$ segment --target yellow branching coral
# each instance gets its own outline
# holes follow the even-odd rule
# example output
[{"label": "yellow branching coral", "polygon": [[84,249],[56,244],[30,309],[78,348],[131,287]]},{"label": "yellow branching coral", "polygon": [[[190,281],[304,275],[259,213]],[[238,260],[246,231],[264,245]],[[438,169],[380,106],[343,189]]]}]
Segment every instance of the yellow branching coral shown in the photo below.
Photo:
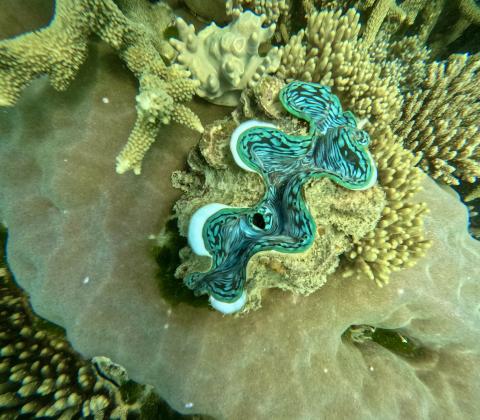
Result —
[{"label": "yellow branching coral", "polygon": [[392,121],[399,112],[402,101],[396,78],[396,72],[389,74],[391,69],[375,63],[363,41],[359,37],[361,27],[359,23],[359,15],[353,8],[343,15],[340,11],[329,11],[317,12],[308,17],[307,28],[291,38],[284,50],[280,67],[277,73],[280,77],[287,79],[294,78],[307,81],[312,81],[331,86],[334,93],[339,96],[344,108],[352,110],[359,118],[366,118],[374,125],[384,122]]},{"label": "yellow branching coral", "polygon": [[366,25],[363,32],[363,39],[366,45],[372,45],[382,25],[387,17],[391,17],[396,21],[402,24],[411,25],[420,11],[425,7],[427,0],[404,0],[401,4],[397,4],[396,0],[366,0],[361,3],[362,8],[367,9],[372,8]]},{"label": "yellow branching coral", "polygon": [[429,65],[427,77],[419,89],[406,95],[406,100],[402,111],[394,125],[395,131],[402,141],[405,147],[418,155],[420,167],[434,178],[449,184],[457,185],[460,179],[469,182],[474,182],[480,175],[480,128],[478,124],[480,117],[480,95],[477,87],[480,82],[480,56],[455,55],[445,62],[436,62]]},{"label": "yellow branching coral", "polygon": [[378,166],[378,182],[386,197],[386,204],[376,228],[360,240],[354,240],[352,248],[344,254],[343,267],[345,276],[366,276],[380,285],[387,283],[391,272],[413,264],[428,248],[429,243],[423,236],[422,220],[426,209],[425,204],[409,202],[419,187],[421,171],[415,167],[418,160],[412,153],[402,148],[400,141],[392,132],[391,125],[397,118],[403,103],[402,84],[415,84],[419,81],[405,69],[418,56],[425,57],[427,52],[423,50],[415,54],[405,54],[405,48],[419,43],[418,39],[410,39],[406,45],[399,44],[392,48],[384,41],[369,47],[359,35],[361,31],[358,14],[352,9],[343,14],[339,11],[316,12],[308,18],[307,28],[291,38],[284,50],[281,67],[278,74],[284,78],[297,78],[329,85],[340,98],[343,106],[368,121],[363,122],[372,139],[371,149]]},{"label": "yellow branching coral", "polygon": [[[432,48],[436,50],[441,50],[459,38],[470,25],[480,25],[480,4],[474,0],[455,0],[460,16],[454,24],[454,25],[448,28],[448,31],[438,36],[432,45]],[[438,0],[442,7],[448,4],[447,0]]]},{"label": "yellow branching coral", "polygon": [[227,14],[233,14],[234,10],[238,10],[242,11],[247,9],[252,11],[258,15],[266,15],[265,23],[269,25],[278,21],[281,16],[284,20],[288,18],[291,5],[291,0],[253,0],[255,1],[247,0],[226,0],[226,6]]},{"label": "yellow branching coral", "polygon": [[[88,0],[80,2],[72,0],[57,0],[55,16],[50,24],[45,28],[0,42],[0,106],[13,106],[22,90],[31,80],[44,74],[48,75],[53,87],[58,90],[65,90],[86,58],[89,37],[93,32],[115,49],[140,81],[140,93],[137,99],[138,118],[127,145],[117,158],[117,172],[121,173],[130,170],[140,174],[142,157],[158,134],[158,125],[172,120],[177,121],[199,131],[203,130],[200,119],[182,104],[191,98],[198,83],[190,79],[188,72],[166,66],[160,53],[159,41],[153,41],[141,20],[133,20],[128,17],[135,13],[134,3],[125,2],[126,16],[112,0]],[[164,5],[157,5],[162,8],[162,13],[171,13]],[[156,35],[161,39],[162,33]]]},{"label": "yellow branching coral", "polygon": [[386,195],[386,205],[383,210],[381,218],[375,229],[359,241],[354,242],[353,248],[345,254],[344,267],[344,276],[365,276],[374,281],[380,286],[388,283],[391,272],[397,271],[405,267],[413,266],[419,258],[423,256],[430,245],[430,241],[426,240],[423,235],[423,216],[427,210],[425,203],[413,203],[409,200],[420,189],[421,173],[415,166],[416,160],[411,154],[396,143],[390,134],[384,132],[384,136],[377,140],[372,148],[378,171],[378,181]]}]

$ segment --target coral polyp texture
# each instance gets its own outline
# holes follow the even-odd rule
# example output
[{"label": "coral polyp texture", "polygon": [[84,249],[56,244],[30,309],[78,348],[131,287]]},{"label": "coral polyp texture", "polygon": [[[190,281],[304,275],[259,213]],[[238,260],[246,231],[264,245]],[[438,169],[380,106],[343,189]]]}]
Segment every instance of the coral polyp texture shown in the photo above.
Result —
[{"label": "coral polyp texture", "polygon": [[249,11],[242,13],[238,11],[234,14],[233,22],[220,29],[214,22],[196,34],[193,25],[189,25],[182,18],[177,18],[177,26],[179,33],[179,40],[171,38],[171,43],[179,52],[177,61],[188,67],[194,78],[200,82],[197,93],[201,96],[217,104],[231,106],[236,106],[239,102],[240,93],[247,85],[251,85],[258,81],[263,74],[274,72],[278,67],[281,54],[277,47],[272,47],[264,57],[259,54],[259,47],[269,42],[275,30],[275,23],[264,28],[265,16],[258,16]]},{"label": "coral polyp texture", "polygon": [[[86,58],[91,34],[95,34],[114,49],[139,80],[140,91],[137,97],[137,120],[126,145],[117,157],[117,172],[121,173],[130,170],[140,174],[143,157],[157,137],[161,125],[176,121],[200,132],[204,129],[199,119],[185,104],[193,95],[198,83],[189,78],[189,72],[177,66],[167,66],[161,54],[170,55],[162,33],[170,24],[173,14],[165,4],[151,5],[149,11],[138,17],[139,0],[133,2],[123,1],[116,3],[111,0],[91,0],[79,2],[72,0],[56,0],[55,5],[55,15],[47,27],[0,42],[0,106],[13,106],[23,89],[34,79],[47,74],[53,87],[61,91],[66,90]],[[156,32],[152,30],[146,17],[149,13],[155,15]]]},{"label": "coral polyp texture", "polygon": [[[259,173],[265,183],[265,195],[252,209],[224,208],[214,212],[198,229],[202,229],[198,235],[193,228],[189,230],[189,243],[203,242],[206,250],[212,257],[212,267],[207,273],[192,273],[184,282],[198,294],[209,293],[213,306],[222,311],[233,306],[238,309],[234,302],[243,300],[248,260],[256,253],[270,250],[292,253],[305,251],[313,242],[316,226],[302,195],[302,186],[312,178],[326,177],[347,189],[362,190],[370,187],[376,182],[376,167],[367,149],[369,138],[367,133],[357,128],[355,117],[349,112],[344,112],[337,97],[331,94],[330,88],[315,83],[290,82],[280,92],[280,101],[289,112],[309,122],[311,130],[307,136],[297,136],[287,135],[270,124],[262,124],[256,121],[248,121],[239,126],[232,135],[231,147],[234,158],[241,168]],[[196,215],[206,212],[203,207],[194,214],[190,225],[197,224]]]},{"label": "coral polyp texture", "polygon": [[451,56],[447,61],[433,63],[428,66],[427,75],[416,91],[407,93],[401,113],[394,124],[395,133],[403,140],[403,146],[418,155],[420,167],[434,178],[449,184],[459,185],[460,180],[472,183],[480,177],[480,129],[479,125],[480,115],[480,95],[478,87],[480,82],[480,54],[472,55],[463,54]]}]

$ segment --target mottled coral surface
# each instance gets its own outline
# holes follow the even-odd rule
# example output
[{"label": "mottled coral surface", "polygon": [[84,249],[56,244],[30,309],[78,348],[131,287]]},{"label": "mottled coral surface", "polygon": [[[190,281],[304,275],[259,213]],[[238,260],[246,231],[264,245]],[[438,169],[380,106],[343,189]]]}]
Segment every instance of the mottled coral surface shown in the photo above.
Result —
[{"label": "mottled coral surface", "polygon": [[[72,345],[86,357],[102,354],[125,367],[135,381],[154,384],[160,395],[182,412],[202,412],[220,419],[279,419],[332,417],[353,419],[444,418],[475,418],[479,411],[480,339],[478,302],[480,297],[479,269],[480,245],[466,233],[467,211],[457,198],[423,176],[424,190],[415,199],[427,202],[431,212],[425,216],[426,237],[434,243],[416,266],[392,274],[389,287],[377,288],[371,282],[331,276],[323,287],[306,298],[275,290],[266,293],[260,310],[241,318],[224,317],[209,308],[194,306],[186,302],[175,304],[160,286],[167,278],[160,275],[148,236],[159,231],[179,193],[170,186],[170,172],[183,168],[188,150],[199,140],[197,134],[176,124],[162,130],[162,141],[156,143],[144,162],[142,176],[116,175],[110,158],[119,150],[134,122],[135,81],[110,50],[93,42],[89,58],[67,93],[54,92],[44,79],[36,80],[25,92],[15,108],[0,111],[0,220],[9,228],[8,259],[17,281],[31,296],[33,308],[44,317],[65,327]],[[397,331],[419,344],[422,350],[409,359],[374,342],[354,343],[343,335],[350,325],[364,324]],[[203,103],[193,106],[205,125],[225,114],[219,109]]]}]

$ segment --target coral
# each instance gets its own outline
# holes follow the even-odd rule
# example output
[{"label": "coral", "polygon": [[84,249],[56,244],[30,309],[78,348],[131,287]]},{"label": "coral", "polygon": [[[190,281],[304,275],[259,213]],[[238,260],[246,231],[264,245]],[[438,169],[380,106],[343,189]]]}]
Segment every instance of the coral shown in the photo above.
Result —
[{"label": "coral", "polygon": [[287,25],[291,15],[292,0],[227,0],[225,4],[227,14],[231,15],[235,15],[236,11],[243,11],[247,9],[252,10],[256,15],[265,15],[265,23],[269,25],[274,24]]},{"label": "coral", "polygon": [[[197,116],[189,109],[183,103],[191,98],[197,85],[185,70],[166,66],[159,52],[155,47],[163,44],[157,41],[153,42],[149,33],[138,20],[131,20],[110,0],[105,1],[91,0],[79,3],[72,0],[57,0],[54,18],[48,26],[39,30],[0,42],[0,105],[11,106],[17,101],[20,93],[31,80],[44,74],[48,75],[53,87],[58,90],[66,90],[86,58],[90,33],[94,33],[116,50],[140,82],[140,92],[137,98],[138,117],[127,144],[117,157],[117,172],[122,173],[128,170],[140,173],[143,156],[157,136],[160,123],[166,124],[173,120],[201,132],[203,128]],[[157,15],[169,15],[170,11],[163,5],[157,5],[155,10],[160,11]],[[137,3],[122,2],[127,5],[127,14],[133,14]]]},{"label": "coral", "polygon": [[302,187],[310,180],[325,177],[349,190],[363,190],[372,187],[376,181],[376,167],[367,149],[370,140],[367,133],[357,128],[355,117],[349,112],[344,112],[338,100],[327,87],[316,84],[295,81],[288,84],[280,92],[281,102],[290,113],[310,123],[309,136],[292,136],[282,132],[274,126],[253,120],[244,123],[233,131],[230,147],[235,161],[242,169],[259,173],[265,184],[265,195],[253,208],[226,208],[217,204],[209,204],[197,210],[190,220],[189,231],[189,242],[195,254],[212,256],[212,266],[208,272],[197,272],[189,275],[185,280],[185,284],[199,295],[205,293],[209,294],[212,305],[223,312],[227,310],[236,311],[242,308],[246,300],[245,286],[247,265],[254,254],[264,251],[295,253],[303,252],[311,246],[317,228],[303,197]]},{"label": "coral", "polygon": [[223,24],[229,22],[229,16],[227,16],[226,8],[226,4],[225,0],[210,0],[207,2],[204,0],[184,0],[186,6],[197,16],[199,16],[209,22],[215,21],[218,24]]},{"label": "coral", "polygon": [[[475,0],[455,0],[456,8],[456,13],[460,16],[453,25],[449,25],[448,30],[437,35],[432,43],[432,49],[437,50],[443,50],[450,44],[459,38],[470,25],[480,25],[480,4]],[[440,2],[443,7],[450,4],[445,0],[441,0]]]},{"label": "coral", "polygon": [[241,90],[248,85],[252,85],[264,74],[272,72],[278,68],[280,56],[279,48],[271,48],[266,56],[260,56],[257,50],[271,38],[275,29],[274,23],[266,28],[261,27],[266,17],[254,15],[250,10],[243,13],[237,12],[233,20],[227,27],[220,28],[214,22],[195,35],[194,25],[188,25],[182,18],[177,18],[177,24],[180,40],[171,39],[171,44],[180,52],[176,60],[180,63],[186,65],[200,84],[197,90],[199,95],[217,104],[232,106],[238,105]]},{"label": "coral", "polygon": [[[392,18],[401,24],[412,25],[420,11],[425,7],[428,2],[427,0],[405,0],[398,4],[396,0],[367,0],[360,2],[363,10],[372,8],[366,24],[363,31],[363,40],[365,45],[369,46],[373,44],[380,29],[386,18]],[[391,29],[389,30],[393,32],[395,30]]]},{"label": "coral", "polygon": [[350,110],[361,119],[366,118],[374,127],[391,122],[398,114],[402,101],[395,72],[373,61],[365,44],[359,37],[361,27],[359,23],[359,14],[352,9],[342,15],[341,11],[330,11],[316,12],[308,17],[307,28],[291,38],[284,50],[280,67],[276,74],[285,79],[295,79],[315,82],[332,87],[332,92],[337,95],[345,108]]},{"label": "coral", "polygon": [[429,65],[427,77],[416,91],[408,93],[402,110],[394,124],[394,129],[406,148],[418,155],[420,167],[434,178],[449,184],[457,185],[459,181],[474,182],[480,175],[480,130],[478,124],[480,116],[480,96],[477,85],[480,81],[480,55],[470,56],[466,55],[453,55],[446,62],[436,62]]},{"label": "coral", "polygon": [[359,240],[355,240],[353,248],[344,255],[343,273],[345,277],[355,276],[360,277],[364,276],[376,282],[379,286],[388,283],[392,272],[415,265],[432,243],[424,237],[423,220],[427,207],[425,203],[412,203],[411,198],[418,192],[421,179],[420,171],[415,167],[416,159],[392,139],[385,139],[376,142],[372,149],[372,153],[377,164],[378,176],[378,181],[386,195],[386,203],[379,222],[375,229]]},{"label": "coral", "polygon": [[[219,419],[277,419],[334,417],[356,420],[370,418],[475,418],[479,413],[480,337],[478,313],[479,290],[479,244],[466,233],[467,213],[463,204],[423,175],[416,201],[425,202],[432,211],[424,216],[426,240],[432,240],[432,248],[414,267],[392,273],[389,287],[372,287],[371,283],[342,277],[340,272],[332,274],[323,286],[306,298],[271,289],[261,298],[264,309],[239,318],[224,317],[188,298],[188,290],[166,274],[172,262],[166,257],[158,267],[148,237],[160,230],[179,194],[170,187],[170,172],[183,168],[188,150],[199,141],[191,130],[174,124],[165,126],[162,147],[152,147],[144,163],[143,177],[117,177],[107,156],[114,155],[134,123],[135,111],[131,105],[136,89],[129,72],[103,43],[92,43],[87,61],[65,95],[54,92],[44,78],[35,80],[18,101],[17,106],[0,112],[0,221],[9,227],[8,260],[17,281],[30,294],[34,311],[65,328],[72,343],[86,357],[103,354],[127,368],[130,377],[153,386],[176,409],[184,413],[205,412]],[[269,266],[256,265],[252,277],[285,290],[304,275],[336,269],[339,254],[346,253],[354,236],[374,227],[381,211],[370,213],[371,203],[379,202],[384,194],[380,188],[354,193],[340,189],[325,179],[306,187],[306,200],[322,205],[312,214],[315,220],[325,220],[325,240],[333,240],[333,247],[313,246],[303,259],[279,260],[277,255],[266,256]],[[220,186],[219,197],[239,204],[241,194],[247,204],[261,197],[263,187],[255,175],[234,171],[226,149],[220,160],[223,143],[239,121],[229,121],[229,127],[214,130],[211,142],[202,137],[201,147],[216,149],[208,155],[212,165],[226,165],[229,170],[204,172],[210,178],[204,183],[199,169],[191,178],[196,189]],[[407,358],[377,339],[354,344],[345,333],[351,325],[383,329],[421,345],[422,353]],[[1,3],[0,32],[19,24],[13,10],[34,8],[44,0],[6,1]],[[191,104],[206,126],[228,114],[226,110],[201,101]],[[294,134],[306,134],[306,125],[282,116],[281,130]],[[372,145],[392,138],[367,124],[363,127],[371,135]],[[191,153],[190,164],[206,165],[205,156]],[[242,191],[227,189],[232,180],[245,182]],[[261,97],[266,109],[273,111],[266,93]],[[171,245],[166,256],[175,256],[179,250]],[[204,203],[199,199],[189,207],[190,211]],[[188,222],[188,214],[181,218],[183,230]],[[359,230],[342,233],[339,229],[353,227]],[[177,248],[185,244],[175,237]],[[313,285],[303,284],[304,291]],[[106,95],[110,103],[101,102]]]},{"label": "coral", "polygon": [[0,325],[0,417],[6,419],[27,418],[75,418],[79,416],[99,419],[156,418],[173,415],[173,411],[156,395],[151,386],[142,386],[130,380],[125,369],[105,357],[94,357],[91,362],[84,359],[74,350],[59,331],[34,315],[30,309],[27,298],[14,284],[6,268],[0,268],[0,310],[2,318]]}]

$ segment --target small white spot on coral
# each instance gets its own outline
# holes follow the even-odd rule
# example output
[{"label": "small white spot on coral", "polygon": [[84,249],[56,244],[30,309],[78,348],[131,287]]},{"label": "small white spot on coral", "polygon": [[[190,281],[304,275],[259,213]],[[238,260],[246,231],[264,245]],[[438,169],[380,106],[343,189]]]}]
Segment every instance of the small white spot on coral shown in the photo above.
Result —
[{"label": "small white spot on coral", "polygon": [[61,212],[64,214],[68,214],[68,209],[67,211],[66,209]]},{"label": "small white spot on coral", "polygon": [[370,371],[374,371],[374,367],[372,366],[370,366],[369,369]]},{"label": "small white spot on coral", "polygon": [[168,329],[169,328],[169,324],[167,323],[166,324],[165,323],[163,327],[165,328],[163,329]]},{"label": "small white spot on coral", "polygon": [[185,403],[184,407],[187,409],[193,408],[194,404],[193,402],[188,402],[186,403]]},{"label": "small white spot on coral", "polygon": [[110,102],[108,97],[102,97],[102,101],[104,104],[108,104]]},{"label": "small white spot on coral", "polygon": [[89,276],[85,277],[83,280],[83,284],[85,284],[89,283],[90,279]]},{"label": "small white spot on coral", "polygon": [[170,309],[167,310],[167,314],[169,317],[172,313],[172,310]]},{"label": "small white spot on coral", "polygon": [[63,159],[64,162],[68,162],[68,159]]},{"label": "small white spot on coral", "polygon": [[403,288],[399,288],[398,290],[397,288],[397,292],[399,295],[403,295],[405,291]]},{"label": "small white spot on coral", "polygon": [[328,373],[328,368],[324,368],[323,371],[324,373]]}]

